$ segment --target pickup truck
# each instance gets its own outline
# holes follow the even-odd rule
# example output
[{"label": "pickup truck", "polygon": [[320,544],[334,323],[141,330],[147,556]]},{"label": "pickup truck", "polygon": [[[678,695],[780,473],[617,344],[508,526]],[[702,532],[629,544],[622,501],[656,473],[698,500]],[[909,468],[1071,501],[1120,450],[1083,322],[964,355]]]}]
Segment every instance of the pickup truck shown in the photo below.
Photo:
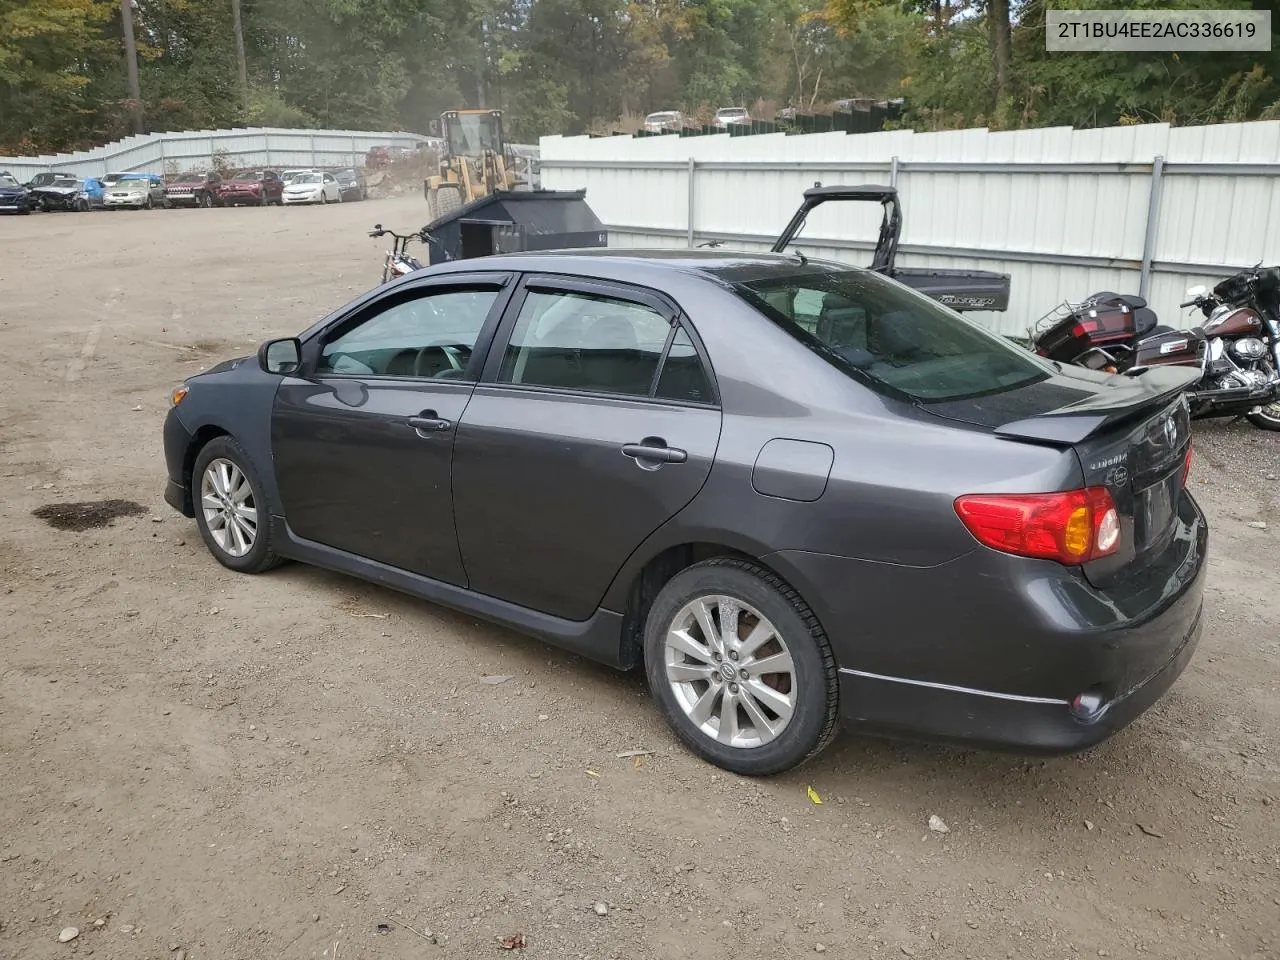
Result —
[{"label": "pickup truck", "polygon": [[772,251],[781,253],[795,240],[813,209],[824,203],[835,201],[877,202],[881,204],[884,212],[877,242],[869,269],[884,274],[933,298],[957,311],[989,310],[1002,312],[1008,308],[1011,276],[989,271],[896,267],[896,256],[902,221],[900,204],[896,188],[882,185],[836,186],[816,185],[804,192],[802,204],[772,247]]}]

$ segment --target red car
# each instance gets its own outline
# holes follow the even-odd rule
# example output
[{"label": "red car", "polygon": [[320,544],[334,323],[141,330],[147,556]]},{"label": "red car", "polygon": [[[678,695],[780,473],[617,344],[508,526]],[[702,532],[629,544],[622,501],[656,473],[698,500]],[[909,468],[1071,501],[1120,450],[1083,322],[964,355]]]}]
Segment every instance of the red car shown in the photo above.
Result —
[{"label": "red car", "polygon": [[222,181],[217,188],[217,199],[222,206],[231,206],[243,204],[264,205],[282,203],[283,182],[275,171],[251,168],[237,173],[230,179]]},{"label": "red car", "polygon": [[217,193],[222,180],[218,173],[210,171],[206,173],[194,172],[183,174],[165,188],[165,200],[167,206],[181,206],[212,207],[218,202]]}]

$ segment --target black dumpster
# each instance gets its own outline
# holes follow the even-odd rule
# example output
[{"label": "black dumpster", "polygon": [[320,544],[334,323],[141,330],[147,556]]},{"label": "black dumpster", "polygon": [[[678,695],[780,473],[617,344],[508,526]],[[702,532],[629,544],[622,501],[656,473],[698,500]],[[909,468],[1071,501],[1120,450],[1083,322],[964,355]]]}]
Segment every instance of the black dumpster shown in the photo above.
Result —
[{"label": "black dumpster", "polygon": [[465,259],[501,253],[572,248],[603,247],[607,245],[607,230],[585,201],[585,191],[497,191],[443,215],[426,227],[440,243],[429,245],[432,265],[448,259]]}]

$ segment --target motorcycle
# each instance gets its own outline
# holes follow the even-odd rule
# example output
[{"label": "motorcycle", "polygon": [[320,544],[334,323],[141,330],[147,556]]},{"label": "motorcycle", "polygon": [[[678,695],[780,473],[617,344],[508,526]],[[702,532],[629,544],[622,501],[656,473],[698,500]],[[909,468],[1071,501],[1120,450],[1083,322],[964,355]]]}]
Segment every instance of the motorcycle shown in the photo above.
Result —
[{"label": "motorcycle", "polygon": [[375,223],[374,229],[367,235],[374,238],[390,235],[394,240],[392,251],[387,252],[384,262],[381,283],[383,284],[425,267],[421,260],[408,254],[408,246],[411,241],[418,241],[425,244],[434,244],[442,253],[445,259],[452,259],[436,237],[424,228],[410,235],[400,235]]},{"label": "motorcycle", "polygon": [[1184,331],[1161,325],[1143,298],[1100,291],[1081,303],[1064,303],[1037,321],[1029,330],[1032,350],[1051,360],[1134,377],[1149,367],[1173,365],[1197,367],[1202,373],[1201,379],[1186,393],[1192,418],[1243,416],[1260,429],[1280,431],[1280,267],[1263,268],[1259,265],[1222,280],[1209,293],[1203,286],[1191,287],[1181,308],[1197,308],[1206,319],[1203,324]]}]

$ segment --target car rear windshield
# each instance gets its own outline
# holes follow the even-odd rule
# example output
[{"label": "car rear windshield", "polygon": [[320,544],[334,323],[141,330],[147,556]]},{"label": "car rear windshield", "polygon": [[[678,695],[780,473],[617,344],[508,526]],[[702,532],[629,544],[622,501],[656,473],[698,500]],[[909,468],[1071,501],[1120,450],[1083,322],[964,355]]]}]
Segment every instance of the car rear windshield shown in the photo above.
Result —
[{"label": "car rear windshield", "polygon": [[258,181],[262,179],[262,175],[260,172],[252,171],[244,171],[234,175],[234,180],[239,181]]},{"label": "car rear windshield", "polygon": [[322,175],[314,173],[304,173],[295,175],[290,182],[298,184],[317,183],[322,182]]},{"label": "car rear windshield", "polygon": [[19,186],[18,182],[15,178],[5,172],[4,174],[0,174],[0,186],[11,187],[15,187]]},{"label": "car rear windshield", "polygon": [[1049,377],[1051,371],[1038,358],[922,294],[868,270],[805,273],[737,283],[734,287],[747,301],[818,355],[857,379],[902,398],[925,403],[957,400],[1007,391]]}]

